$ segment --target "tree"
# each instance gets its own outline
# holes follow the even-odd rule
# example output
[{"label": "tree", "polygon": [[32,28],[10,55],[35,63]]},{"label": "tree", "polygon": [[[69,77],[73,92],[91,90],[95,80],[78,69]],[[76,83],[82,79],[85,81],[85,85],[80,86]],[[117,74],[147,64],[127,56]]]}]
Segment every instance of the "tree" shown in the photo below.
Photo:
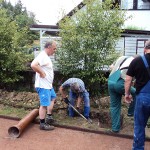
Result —
[{"label": "tree", "polygon": [[28,36],[26,40],[28,40],[29,45],[30,44],[33,43],[33,40],[37,40],[39,38],[39,34],[36,33],[38,32],[32,31],[28,28],[33,24],[37,24],[37,19],[36,21],[35,16],[33,12],[28,12],[26,8],[27,7],[24,7],[20,0],[18,0],[18,1],[15,5],[14,7],[10,2],[5,1],[7,0],[2,0],[1,4],[0,2],[1,8],[2,8],[7,10],[7,14],[9,17],[11,21],[16,21],[16,24],[17,22],[19,28],[21,29],[23,28],[27,28],[27,32]]},{"label": "tree", "polygon": [[17,21],[11,21],[11,19],[7,14],[7,10],[5,9],[0,9],[0,36],[1,34],[0,43],[0,71],[1,69],[0,76],[1,86],[4,84],[10,85],[15,82],[20,80],[22,78],[18,73],[26,69],[26,65],[25,64],[28,60],[29,57],[22,52],[21,49],[21,48],[27,44],[27,41],[25,40],[27,36],[27,32],[26,28],[24,28],[20,29],[16,22]]},{"label": "tree", "polygon": [[19,2],[14,6],[9,2],[7,2],[4,0],[0,0],[0,37],[1,35],[0,42],[0,71],[1,69],[0,75],[1,87],[7,87],[11,86],[16,82],[24,78],[21,76],[20,72],[26,71],[28,69],[26,64],[33,59],[33,55],[29,55],[27,54],[28,50],[34,39],[37,39],[37,34],[34,34],[36,33],[30,31],[29,27],[30,25],[35,23],[35,17],[33,13],[31,12],[27,12],[26,8],[22,6],[22,5],[21,1],[17,1]]},{"label": "tree", "polygon": [[116,41],[120,38],[122,30],[121,28],[124,23],[125,19],[125,12],[120,10],[118,6],[113,6],[110,0],[106,0],[104,3],[99,0],[85,0],[86,7],[83,11],[79,11],[71,18],[67,17],[59,24],[60,28],[60,36],[62,37],[61,46],[57,53],[58,68],[64,75],[68,75],[76,77],[79,77],[84,80],[89,87],[89,90],[94,90],[90,89],[96,87],[95,83],[98,83],[106,81],[105,74],[104,76],[104,71],[113,60],[112,57],[116,53],[115,49]]}]

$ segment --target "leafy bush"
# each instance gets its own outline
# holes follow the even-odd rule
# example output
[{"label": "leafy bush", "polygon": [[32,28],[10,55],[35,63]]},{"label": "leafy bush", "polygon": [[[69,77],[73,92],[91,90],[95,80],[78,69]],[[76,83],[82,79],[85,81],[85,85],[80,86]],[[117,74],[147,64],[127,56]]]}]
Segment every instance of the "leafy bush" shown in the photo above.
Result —
[{"label": "leafy bush", "polygon": [[[76,14],[72,18],[66,17],[60,24],[60,36],[62,37],[61,46],[58,50],[57,53],[58,69],[64,74],[73,77],[78,77],[84,80],[85,84],[87,85],[89,90],[96,92],[100,92],[101,85],[105,84],[108,75],[105,74],[108,70],[109,65],[113,62],[113,59],[115,55],[117,56],[115,49],[116,41],[120,38],[122,30],[121,28],[124,23],[125,19],[125,11],[121,11],[117,5],[115,6],[112,5],[111,0],[107,0],[104,2],[97,0],[87,0],[84,1],[86,5],[86,9],[78,10]],[[96,86],[99,87],[94,90],[90,89]]]},{"label": "leafy bush", "polygon": [[10,17],[7,14],[7,10],[3,9],[0,9],[0,36],[1,34],[0,43],[0,68],[1,72],[0,73],[0,77],[1,85],[6,83],[11,85],[13,83],[20,80],[22,77],[17,73],[19,72],[27,69],[26,66],[26,62],[28,62],[31,58],[22,51],[22,47],[23,47],[28,43],[26,39],[27,37],[27,28],[24,28],[20,29],[15,21],[11,21]]}]

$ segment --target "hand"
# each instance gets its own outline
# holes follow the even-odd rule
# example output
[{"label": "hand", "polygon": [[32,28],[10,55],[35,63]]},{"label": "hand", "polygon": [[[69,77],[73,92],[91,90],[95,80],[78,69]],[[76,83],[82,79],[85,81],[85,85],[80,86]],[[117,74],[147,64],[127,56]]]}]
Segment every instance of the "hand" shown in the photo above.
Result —
[{"label": "hand", "polygon": [[41,75],[40,73],[40,77],[42,78],[45,78],[46,77],[46,73],[44,72],[43,71]]},{"label": "hand", "polygon": [[67,104],[71,103],[70,102],[68,98],[66,97],[67,98],[63,98],[64,102]]},{"label": "hand", "polygon": [[125,95],[125,102],[129,104],[130,102],[131,104],[132,98],[131,93],[130,95]]}]

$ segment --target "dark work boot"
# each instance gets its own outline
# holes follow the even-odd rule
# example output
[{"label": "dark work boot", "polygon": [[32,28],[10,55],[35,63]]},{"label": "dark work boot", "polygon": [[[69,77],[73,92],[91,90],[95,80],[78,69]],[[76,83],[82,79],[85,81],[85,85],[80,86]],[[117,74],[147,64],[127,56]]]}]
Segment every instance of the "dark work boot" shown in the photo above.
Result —
[{"label": "dark work boot", "polygon": [[55,121],[52,116],[48,116],[47,114],[46,119],[46,123],[50,125],[54,124],[55,122]]},{"label": "dark work boot", "polygon": [[40,130],[48,130],[46,131],[51,130],[55,129],[53,128],[55,127],[45,123],[40,123]]}]

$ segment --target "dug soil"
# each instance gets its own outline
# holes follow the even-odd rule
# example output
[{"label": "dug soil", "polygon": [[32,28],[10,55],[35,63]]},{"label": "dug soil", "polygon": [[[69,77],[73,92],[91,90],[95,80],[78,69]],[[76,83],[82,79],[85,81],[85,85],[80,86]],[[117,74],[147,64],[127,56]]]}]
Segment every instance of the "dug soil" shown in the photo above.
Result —
[{"label": "dug soil", "polygon": [[[72,118],[68,117],[67,110],[67,106],[62,100],[62,99],[58,93],[57,97],[53,112],[54,119],[55,119],[57,124],[71,126],[87,129],[96,130],[96,131],[101,130],[109,131],[111,128],[111,121],[109,109],[110,99],[110,97],[108,96],[100,98],[96,97],[97,98],[91,98],[91,111],[90,116],[92,120],[92,124],[89,123],[84,119],[81,116],[77,115],[76,116]],[[14,107],[18,109],[23,108],[30,111],[35,108],[39,108],[39,101],[38,96],[36,92],[15,92],[17,91],[10,92],[2,90],[0,90],[0,106],[1,108],[7,106]],[[134,119],[133,117],[129,117],[127,116],[127,112],[128,106],[122,100],[122,104],[121,123],[122,124],[120,134],[124,134],[132,136],[133,134],[133,127]],[[150,134],[148,126],[146,129],[146,136],[150,138]],[[81,107],[81,113],[83,112],[82,105]],[[16,117],[15,114],[10,114]]]}]

